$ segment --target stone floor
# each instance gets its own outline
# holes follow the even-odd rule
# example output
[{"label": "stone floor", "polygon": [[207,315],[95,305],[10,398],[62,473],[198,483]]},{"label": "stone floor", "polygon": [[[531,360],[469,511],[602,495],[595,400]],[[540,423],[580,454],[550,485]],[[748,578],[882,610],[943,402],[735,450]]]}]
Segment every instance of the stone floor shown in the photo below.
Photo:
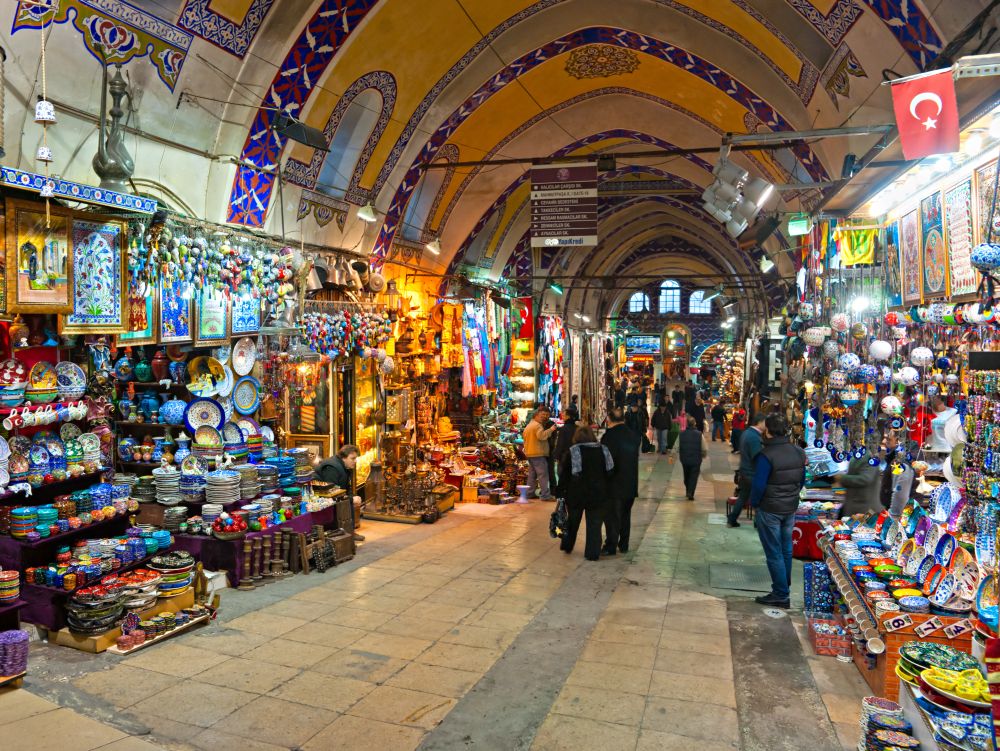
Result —
[{"label": "stone floor", "polygon": [[[725,445],[713,444],[694,503],[684,501],[679,468],[664,457],[643,457],[640,498],[634,512],[631,552],[595,563],[584,561],[580,548],[568,557],[547,534],[549,503],[499,507],[464,505],[435,525],[364,524],[368,540],[353,561],[323,574],[293,577],[249,593],[226,591],[218,622],[122,659],[36,644],[24,689],[0,692],[0,739],[15,739],[21,751],[169,749],[378,749],[382,751],[465,748],[558,750],[679,749],[764,751],[849,749],[857,745],[859,702],[867,688],[853,666],[811,654],[799,612],[769,614],[752,602],[753,592],[710,589],[711,564],[761,565],[763,560],[751,524],[734,531],[719,523],[735,464]],[[793,606],[801,603],[801,568],[796,568]]]}]

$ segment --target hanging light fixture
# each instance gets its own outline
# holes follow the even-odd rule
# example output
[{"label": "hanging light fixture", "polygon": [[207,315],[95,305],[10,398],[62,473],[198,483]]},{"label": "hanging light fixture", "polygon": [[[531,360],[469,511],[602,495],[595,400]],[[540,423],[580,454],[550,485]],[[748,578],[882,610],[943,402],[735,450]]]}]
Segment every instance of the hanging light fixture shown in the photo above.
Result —
[{"label": "hanging light fixture", "polygon": [[365,205],[357,210],[356,215],[358,218],[368,223],[373,223],[377,221],[377,214],[372,203],[370,201]]},{"label": "hanging light fixture", "polygon": [[765,255],[760,262],[760,268],[761,272],[765,274],[771,271],[775,266],[774,262]]},{"label": "hanging light fixture", "polygon": [[435,238],[425,245],[425,247],[429,252],[436,256],[442,252],[442,247],[439,238]]}]

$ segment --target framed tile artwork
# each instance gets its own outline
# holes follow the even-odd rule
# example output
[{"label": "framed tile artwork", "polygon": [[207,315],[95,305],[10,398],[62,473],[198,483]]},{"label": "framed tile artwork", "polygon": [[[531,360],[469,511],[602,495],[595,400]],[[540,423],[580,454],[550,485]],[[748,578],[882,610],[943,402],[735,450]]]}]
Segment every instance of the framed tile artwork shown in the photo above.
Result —
[{"label": "framed tile artwork", "polygon": [[158,341],[163,344],[170,344],[191,342],[193,338],[193,319],[192,315],[193,307],[192,300],[186,296],[181,285],[175,282],[161,279],[159,287],[159,308],[158,312],[159,328]]},{"label": "framed tile artwork", "polygon": [[220,291],[203,289],[197,297],[195,326],[194,331],[194,346],[202,346],[215,345],[229,340],[229,298]]},{"label": "framed tile artwork", "polygon": [[117,220],[94,221],[74,218],[71,223],[71,265],[73,282],[71,291],[72,307],[70,312],[60,320],[60,331],[67,333],[123,333],[127,327],[125,312],[126,263],[124,259],[127,232],[125,223]]}]

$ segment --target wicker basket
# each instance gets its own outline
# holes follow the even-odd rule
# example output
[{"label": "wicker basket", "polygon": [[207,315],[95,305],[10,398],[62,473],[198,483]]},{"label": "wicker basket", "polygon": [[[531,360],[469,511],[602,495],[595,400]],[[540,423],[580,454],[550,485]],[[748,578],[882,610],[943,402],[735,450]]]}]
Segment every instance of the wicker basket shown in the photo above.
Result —
[{"label": "wicker basket", "polygon": [[218,532],[213,530],[213,536],[220,540],[229,541],[241,539],[246,535],[246,531],[236,532]]}]

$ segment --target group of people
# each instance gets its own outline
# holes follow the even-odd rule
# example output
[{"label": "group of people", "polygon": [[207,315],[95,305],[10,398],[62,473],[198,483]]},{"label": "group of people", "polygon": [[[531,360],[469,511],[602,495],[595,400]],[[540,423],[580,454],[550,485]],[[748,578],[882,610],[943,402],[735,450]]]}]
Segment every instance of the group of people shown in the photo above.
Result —
[{"label": "group of people", "polygon": [[[574,410],[567,410],[562,427],[552,422],[550,410],[544,406],[537,409],[524,430],[524,451],[529,463],[528,485],[533,493],[536,486],[541,500],[555,500],[556,496],[565,501],[567,513],[566,525],[560,548],[568,554],[573,551],[581,524],[586,516],[584,556],[588,560],[598,560],[602,554],[608,556],[629,550],[632,506],[638,494],[638,467],[642,444],[640,434],[626,424],[626,415],[621,408],[611,409],[607,428],[598,442],[593,426],[581,423]],[[554,483],[549,472],[556,472]]]}]

